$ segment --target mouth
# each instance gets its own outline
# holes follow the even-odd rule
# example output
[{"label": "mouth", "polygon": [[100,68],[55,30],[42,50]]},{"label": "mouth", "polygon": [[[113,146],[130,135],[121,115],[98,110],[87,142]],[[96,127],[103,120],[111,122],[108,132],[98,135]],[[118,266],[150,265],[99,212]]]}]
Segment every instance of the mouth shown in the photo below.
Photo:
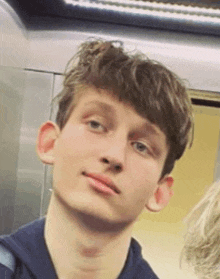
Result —
[{"label": "mouth", "polygon": [[90,185],[98,191],[107,194],[120,194],[120,191],[113,182],[110,178],[102,174],[93,173],[89,173],[83,172],[82,174],[89,178],[88,179],[90,184]]}]

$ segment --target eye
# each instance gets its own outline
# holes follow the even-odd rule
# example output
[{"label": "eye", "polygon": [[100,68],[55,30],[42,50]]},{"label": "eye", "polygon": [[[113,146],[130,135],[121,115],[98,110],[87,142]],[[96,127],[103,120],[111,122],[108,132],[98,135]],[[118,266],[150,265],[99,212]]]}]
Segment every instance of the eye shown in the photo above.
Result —
[{"label": "eye", "polygon": [[89,127],[93,130],[101,132],[106,130],[104,126],[102,124],[95,120],[92,120],[87,123]]},{"label": "eye", "polygon": [[140,142],[133,142],[132,144],[135,149],[140,153],[143,155],[150,154],[150,152],[147,146],[144,144]]}]

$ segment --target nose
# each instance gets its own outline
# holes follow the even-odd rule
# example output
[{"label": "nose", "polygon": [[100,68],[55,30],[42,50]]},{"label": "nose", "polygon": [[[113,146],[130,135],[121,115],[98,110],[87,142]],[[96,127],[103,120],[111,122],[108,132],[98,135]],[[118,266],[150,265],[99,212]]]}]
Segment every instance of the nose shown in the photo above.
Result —
[{"label": "nose", "polygon": [[106,147],[106,149],[102,154],[100,160],[103,164],[110,168],[112,171],[116,172],[120,172],[124,169],[125,165],[126,149],[126,141],[124,140],[118,141],[117,139],[116,143],[113,144],[111,140],[110,144]]},{"label": "nose", "polygon": [[123,166],[121,162],[117,162],[110,158],[103,157],[101,160],[103,163],[109,165],[110,169],[111,169],[116,172],[121,172],[123,168]]}]

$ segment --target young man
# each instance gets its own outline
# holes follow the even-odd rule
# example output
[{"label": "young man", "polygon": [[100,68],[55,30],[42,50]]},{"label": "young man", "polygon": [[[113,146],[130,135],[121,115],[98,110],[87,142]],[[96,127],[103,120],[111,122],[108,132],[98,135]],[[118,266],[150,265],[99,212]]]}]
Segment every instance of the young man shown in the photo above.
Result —
[{"label": "young man", "polygon": [[144,208],[154,212],[162,210],[168,203],[173,194],[172,189],[173,180],[170,174],[176,160],[182,156],[190,137],[192,122],[192,109],[184,87],[176,76],[163,66],[142,56],[126,54],[118,42],[93,41],[82,44],[77,55],[65,73],[64,88],[60,95],[56,124],[50,121],[43,124],[38,133],[37,152],[43,163],[53,165],[53,189],[48,211],[46,217],[29,224],[2,240],[2,244],[16,256],[15,275],[19,278],[103,279],[158,278],[141,255],[141,249],[138,243],[131,237],[133,224]]}]

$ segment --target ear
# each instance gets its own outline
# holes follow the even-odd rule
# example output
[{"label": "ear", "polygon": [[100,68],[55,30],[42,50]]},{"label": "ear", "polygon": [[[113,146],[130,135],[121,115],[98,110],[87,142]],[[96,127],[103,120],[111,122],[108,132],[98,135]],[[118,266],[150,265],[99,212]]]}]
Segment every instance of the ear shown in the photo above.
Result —
[{"label": "ear", "polygon": [[42,124],[40,128],[39,129],[37,141],[37,153],[42,162],[46,164],[50,164],[53,165],[54,161],[54,149],[55,143],[60,133],[60,131],[59,127],[55,123],[51,121],[47,121],[46,123]]},{"label": "ear", "polygon": [[174,193],[172,188],[173,184],[174,181],[172,176],[167,176],[165,177],[159,181],[158,186],[154,194],[151,198],[146,205],[146,208],[151,211],[154,212],[158,212],[160,211],[167,206],[170,200]]}]

